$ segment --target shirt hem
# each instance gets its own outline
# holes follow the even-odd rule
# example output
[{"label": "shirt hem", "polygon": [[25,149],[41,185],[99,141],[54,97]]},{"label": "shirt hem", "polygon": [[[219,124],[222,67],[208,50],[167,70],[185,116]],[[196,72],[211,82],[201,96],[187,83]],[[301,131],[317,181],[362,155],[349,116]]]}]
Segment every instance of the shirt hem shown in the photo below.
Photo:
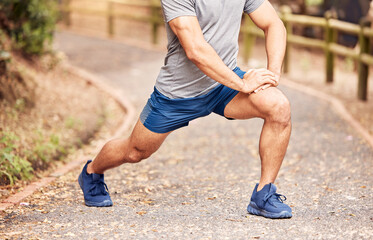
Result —
[{"label": "shirt hem", "polygon": [[157,88],[157,84],[154,86],[156,89],[158,91],[163,95],[170,99],[185,99],[199,97],[205,95],[206,95],[216,88],[217,87],[223,84],[217,82],[212,85],[208,87],[206,91],[203,91],[195,95],[190,96],[186,96],[182,97],[183,96],[176,96],[175,98],[175,95],[164,91],[158,87]]}]

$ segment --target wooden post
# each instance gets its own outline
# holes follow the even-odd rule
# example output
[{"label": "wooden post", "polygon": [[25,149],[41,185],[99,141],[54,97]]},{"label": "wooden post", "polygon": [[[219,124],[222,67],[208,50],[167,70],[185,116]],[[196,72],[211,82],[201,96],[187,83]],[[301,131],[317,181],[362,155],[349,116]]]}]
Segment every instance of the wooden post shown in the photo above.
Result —
[{"label": "wooden post", "polygon": [[293,35],[292,34],[292,24],[288,21],[288,17],[292,12],[291,8],[288,6],[285,5],[281,7],[282,19],[287,32],[287,42],[284,59],[283,65],[283,69],[284,73],[288,73],[290,69],[290,52],[291,46],[289,40],[288,42],[289,36]]},{"label": "wooden post", "polygon": [[243,55],[244,63],[247,64],[249,60],[251,55],[252,49],[254,46],[256,41],[256,37],[251,33],[250,34],[250,29],[251,29],[255,27],[254,24],[250,18],[250,17],[245,14],[244,17],[244,24],[243,28],[244,32],[243,38],[244,44],[243,51]]},{"label": "wooden post", "polygon": [[107,17],[107,32],[109,37],[112,38],[114,35],[114,3],[112,1],[108,1]]},{"label": "wooden post", "polygon": [[361,61],[361,58],[363,54],[369,54],[370,50],[370,38],[365,36],[363,32],[364,28],[365,27],[370,26],[370,22],[365,18],[361,19],[360,24],[361,29],[359,35],[360,54],[359,58],[358,67],[358,98],[365,101],[367,100],[368,86],[369,65],[366,64]]},{"label": "wooden post", "polygon": [[71,4],[71,0],[63,0],[62,3],[62,14],[63,22],[66,27],[70,27],[71,25],[71,10],[70,6]]},{"label": "wooden post", "polygon": [[330,44],[336,42],[337,36],[337,32],[330,27],[330,20],[332,16],[330,12],[326,12],[325,15],[326,21],[325,34],[325,38],[326,44],[325,48],[326,78],[326,82],[328,83],[332,83],[334,78],[334,65],[335,55],[330,50]]},{"label": "wooden post", "polygon": [[158,44],[158,35],[159,23],[161,22],[161,18],[159,12],[159,0],[151,0],[151,17],[150,22],[152,26],[152,40],[153,44]]}]

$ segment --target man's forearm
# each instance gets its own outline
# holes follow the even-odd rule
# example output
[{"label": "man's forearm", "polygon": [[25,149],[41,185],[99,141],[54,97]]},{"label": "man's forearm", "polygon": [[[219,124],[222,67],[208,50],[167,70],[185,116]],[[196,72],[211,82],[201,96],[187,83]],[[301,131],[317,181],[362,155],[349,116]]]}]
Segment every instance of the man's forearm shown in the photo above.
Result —
[{"label": "man's forearm", "polygon": [[232,70],[227,67],[215,51],[207,42],[205,44],[204,42],[199,44],[191,51],[187,51],[188,58],[203,72],[208,76],[218,82],[226,86],[236,90],[241,91],[243,86],[243,82]]},{"label": "man's forearm", "polygon": [[286,48],[286,30],[281,20],[279,20],[272,24],[266,29],[264,30],[265,34],[266,43],[267,63],[267,69],[279,76],[281,75],[281,70]]}]

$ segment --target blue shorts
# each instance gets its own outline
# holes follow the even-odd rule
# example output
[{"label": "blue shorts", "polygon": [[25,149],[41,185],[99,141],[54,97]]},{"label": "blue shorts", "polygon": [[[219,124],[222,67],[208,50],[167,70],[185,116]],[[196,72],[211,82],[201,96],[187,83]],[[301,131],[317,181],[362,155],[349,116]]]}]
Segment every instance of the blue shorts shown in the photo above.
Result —
[{"label": "blue shorts", "polygon": [[[207,94],[191,98],[171,99],[163,95],[155,88],[143,110],[140,116],[140,120],[146,128],[153,132],[160,133],[166,133],[188,125],[191,120],[206,116],[213,112],[222,116],[224,116],[224,110],[227,104],[240,92],[232,89],[221,84],[220,84]],[[242,79],[245,73],[237,66],[233,71]]]}]

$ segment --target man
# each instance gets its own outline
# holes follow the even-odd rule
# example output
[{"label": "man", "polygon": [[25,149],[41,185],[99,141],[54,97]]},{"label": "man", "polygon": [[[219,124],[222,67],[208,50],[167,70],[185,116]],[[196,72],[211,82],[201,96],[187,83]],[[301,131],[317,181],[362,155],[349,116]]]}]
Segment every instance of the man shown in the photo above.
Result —
[{"label": "man", "polygon": [[[259,183],[255,186],[248,209],[249,213],[271,218],[288,218],[292,216],[290,207],[283,203],[282,195],[276,193],[275,181],[287,148],[291,131],[290,106],[286,97],[277,89],[286,43],[286,35],[284,27],[268,0],[161,0],[168,38],[168,52],[156,82],[154,90],[142,112],[129,138],[108,141],[93,162],[88,160],[79,177],[79,182],[84,194],[85,205],[103,207],[112,205],[103,174],[107,169],[113,168],[125,163],[136,163],[147,158],[157,150],[165,139],[172,131],[188,125],[189,121],[209,114],[213,112],[229,119],[247,119],[257,117],[265,119],[260,139],[261,175]],[[249,70],[246,74],[237,67],[238,41],[242,12],[247,13],[258,27],[264,31],[266,38],[266,50],[268,58],[268,69]]]}]

